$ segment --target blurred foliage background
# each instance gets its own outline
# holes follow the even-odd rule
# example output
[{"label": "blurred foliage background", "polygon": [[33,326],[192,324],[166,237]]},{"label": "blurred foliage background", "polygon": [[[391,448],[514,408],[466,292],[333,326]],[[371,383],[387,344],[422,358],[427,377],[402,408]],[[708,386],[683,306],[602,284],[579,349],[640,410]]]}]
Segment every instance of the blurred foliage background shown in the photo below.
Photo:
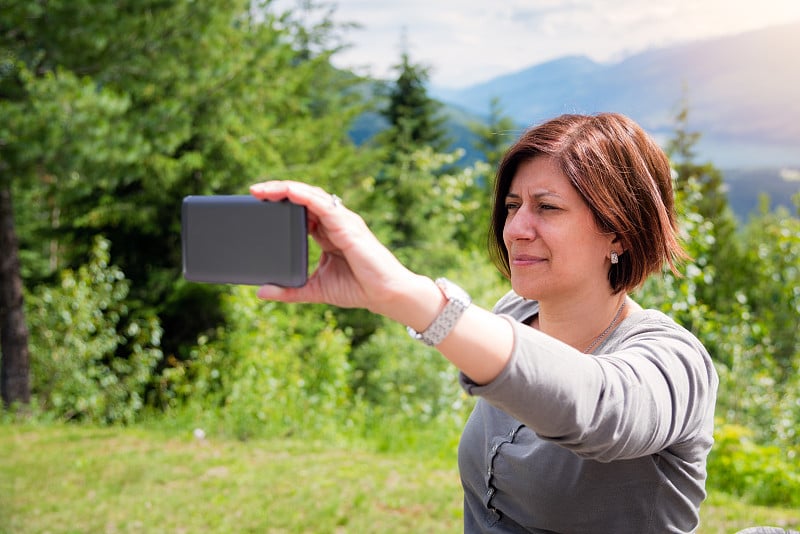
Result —
[{"label": "blurred foliage background", "polygon": [[[450,456],[472,404],[456,384],[455,371],[435,352],[410,339],[403,328],[363,311],[258,302],[253,288],[193,284],[181,278],[180,207],[184,195],[240,193],[263,177],[301,179],[339,193],[410,268],[431,276],[449,276],[465,287],[479,304],[490,308],[509,286],[490,264],[485,251],[492,169],[502,149],[514,140],[513,122],[493,100],[487,121],[472,126],[485,162],[459,164],[462,152],[451,144],[436,101],[426,94],[427,70],[404,53],[398,58],[395,81],[372,81],[332,67],[329,59],[342,48],[345,29],[332,23],[328,9],[308,1],[295,11],[279,12],[270,1],[186,0],[53,0],[46,2],[11,0],[0,11],[0,296],[4,411],[52,420],[126,426],[151,418],[178,418],[238,438],[307,436],[337,442],[365,442],[385,451],[419,448]],[[721,377],[716,445],[709,463],[709,487],[761,504],[800,505],[800,220],[797,211],[764,208],[745,222],[736,219],[728,206],[720,176],[712,163],[694,161],[692,147],[701,133],[686,131],[689,102],[681,102],[667,150],[673,162],[678,205],[685,241],[693,258],[681,279],[668,273],[652,279],[634,295],[643,305],[659,308],[693,331],[709,348]],[[381,119],[381,132],[356,145],[350,134],[369,113]]]}]

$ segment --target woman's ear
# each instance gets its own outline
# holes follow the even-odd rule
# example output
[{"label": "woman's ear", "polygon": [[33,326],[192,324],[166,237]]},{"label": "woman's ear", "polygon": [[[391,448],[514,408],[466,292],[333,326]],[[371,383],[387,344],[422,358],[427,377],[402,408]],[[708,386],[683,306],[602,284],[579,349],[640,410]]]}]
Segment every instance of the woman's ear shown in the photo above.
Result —
[{"label": "woman's ear", "polygon": [[614,234],[614,237],[611,242],[612,247],[611,250],[615,252],[619,256],[625,253],[628,247],[620,234]]}]

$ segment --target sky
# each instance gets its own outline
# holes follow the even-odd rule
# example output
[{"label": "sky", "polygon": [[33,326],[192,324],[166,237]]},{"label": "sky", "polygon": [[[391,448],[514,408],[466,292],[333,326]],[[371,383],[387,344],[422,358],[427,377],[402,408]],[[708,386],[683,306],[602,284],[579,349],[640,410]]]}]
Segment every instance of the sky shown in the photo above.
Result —
[{"label": "sky", "polygon": [[335,65],[378,78],[391,79],[403,49],[407,50],[412,62],[427,66],[431,84],[444,88],[462,88],[550,60],[569,55],[585,55],[598,62],[614,62],[637,52],[683,42],[739,33],[800,20],[800,0],[329,0],[324,3],[335,7],[334,21],[360,24],[360,28],[349,29],[342,39],[351,46],[333,59]]}]

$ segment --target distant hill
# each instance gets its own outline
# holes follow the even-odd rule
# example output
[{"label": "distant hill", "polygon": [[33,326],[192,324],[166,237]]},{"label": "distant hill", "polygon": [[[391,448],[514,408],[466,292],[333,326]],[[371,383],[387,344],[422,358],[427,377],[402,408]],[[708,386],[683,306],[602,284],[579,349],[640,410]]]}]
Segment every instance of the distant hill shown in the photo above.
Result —
[{"label": "distant hill", "polygon": [[800,195],[800,171],[789,169],[762,168],[764,169],[730,169],[723,171],[727,197],[732,210],[740,221],[746,221],[748,216],[758,212],[762,194],[766,194],[769,198],[769,208],[773,210],[778,207],[784,208],[796,216],[800,216],[792,200],[793,195]]},{"label": "distant hill", "polygon": [[674,116],[682,97],[686,94],[690,109],[690,128],[704,135],[698,146],[700,160],[709,160],[721,168],[800,167],[800,26],[799,22],[742,34],[646,51],[612,64],[601,64],[581,56],[565,57],[537,65],[459,90],[431,89],[431,95],[443,102],[480,116],[486,114],[492,97],[498,97],[506,114],[525,126],[565,112],[618,111],[631,116],[658,138],[666,138],[674,128]]},{"label": "distant hill", "polygon": [[[615,63],[602,64],[581,56],[570,56],[539,64],[462,89],[452,90],[430,87],[429,94],[444,104],[443,112],[456,147],[467,151],[462,163],[470,163],[481,157],[475,150],[469,124],[484,121],[492,98],[500,98],[504,114],[516,119],[520,129],[565,112],[591,113],[601,111],[618,111],[631,116],[662,143],[672,136],[675,126],[674,117],[683,97],[687,97],[690,111],[689,129],[703,134],[697,149],[697,163],[711,162],[723,172],[731,207],[742,221],[757,208],[760,194],[765,193],[772,199],[772,207],[780,205],[795,211],[790,199],[800,188],[797,172],[800,166],[800,26],[799,22],[728,37],[699,41],[642,52]],[[360,144],[385,126],[385,122],[376,114],[367,114],[358,121],[350,135]]]}]

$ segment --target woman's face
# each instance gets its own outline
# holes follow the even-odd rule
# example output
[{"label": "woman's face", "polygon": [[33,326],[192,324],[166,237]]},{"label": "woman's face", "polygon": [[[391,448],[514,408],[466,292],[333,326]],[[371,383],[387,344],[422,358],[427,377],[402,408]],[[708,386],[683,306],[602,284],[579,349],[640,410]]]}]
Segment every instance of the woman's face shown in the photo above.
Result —
[{"label": "woman's face", "polygon": [[512,288],[519,295],[529,299],[544,301],[548,299],[582,298],[591,292],[611,290],[607,275],[610,265],[610,254],[612,250],[623,252],[616,246],[614,234],[603,234],[597,226],[589,207],[567,178],[548,156],[539,156],[520,164],[511,182],[510,189],[505,201],[508,212],[503,231],[503,239],[509,255]]}]

